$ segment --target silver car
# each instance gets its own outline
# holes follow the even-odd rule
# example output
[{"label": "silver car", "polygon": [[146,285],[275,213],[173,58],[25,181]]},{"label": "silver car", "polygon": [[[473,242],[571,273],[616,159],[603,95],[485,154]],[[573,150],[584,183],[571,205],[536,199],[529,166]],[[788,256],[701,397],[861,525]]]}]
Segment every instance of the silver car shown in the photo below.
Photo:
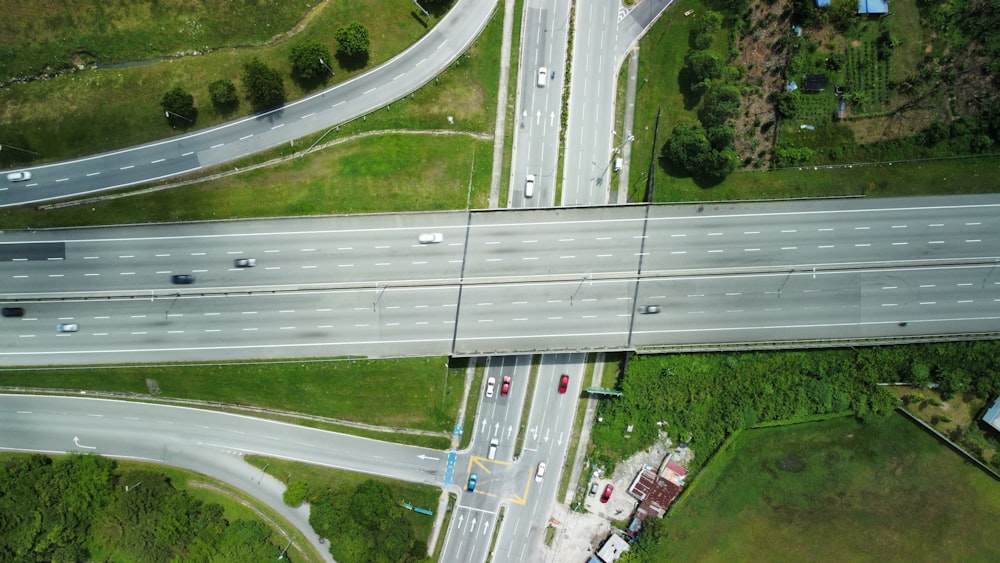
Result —
[{"label": "silver car", "polygon": [[77,332],[79,328],[78,324],[74,323],[61,323],[56,326],[57,332],[62,333],[70,333]]},{"label": "silver car", "polygon": [[28,171],[17,171],[6,174],[7,180],[11,182],[17,182],[30,180],[32,178],[32,174]]},{"label": "silver car", "polygon": [[419,235],[418,240],[419,244],[432,244],[439,243],[443,241],[443,233],[423,233]]}]

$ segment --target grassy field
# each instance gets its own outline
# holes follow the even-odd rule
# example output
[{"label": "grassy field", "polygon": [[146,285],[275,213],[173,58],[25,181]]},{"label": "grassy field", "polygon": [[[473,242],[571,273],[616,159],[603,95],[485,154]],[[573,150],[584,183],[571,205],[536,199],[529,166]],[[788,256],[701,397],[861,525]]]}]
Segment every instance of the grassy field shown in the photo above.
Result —
[{"label": "grassy field", "polygon": [[1000,549],[991,533],[984,533],[1000,516],[1000,489],[996,482],[896,413],[879,424],[866,427],[848,419],[742,432],[698,477],[666,519],[664,533],[651,561],[904,561],[908,560],[997,561]]},{"label": "grassy field", "polygon": [[[241,67],[254,56],[277,69],[285,78],[285,87],[289,100],[301,97],[307,91],[291,78],[288,57],[291,47],[301,39],[317,39],[335,53],[337,46],[332,37],[334,30],[353,20],[359,20],[369,29],[372,45],[368,67],[350,70],[335,65],[336,81],[347,80],[395,56],[427,32],[428,28],[412,17],[413,3],[407,0],[361,0],[353,3],[330,2],[316,12],[304,29],[292,38],[253,48],[222,49],[198,56],[191,56],[153,64],[86,71],[51,79],[12,85],[0,90],[0,138],[13,130],[25,136],[29,148],[39,153],[39,160],[48,161],[113,149],[178,134],[166,121],[159,101],[167,90],[179,86],[192,93],[199,112],[196,128],[217,124],[232,118],[217,113],[210,102],[207,86],[216,79],[232,79],[242,97]],[[138,49],[134,55],[122,54],[127,60],[146,59],[146,52]],[[189,38],[186,50],[203,48],[204,42]],[[249,104],[243,102],[236,111],[237,116],[249,113]],[[270,2],[261,2],[257,7],[267,15]],[[221,10],[220,19],[232,18],[231,10]],[[141,29],[128,32],[141,35]],[[123,41],[124,46],[135,42]]]},{"label": "grassy field", "polygon": [[0,81],[70,67],[76,64],[105,64],[144,60],[189,51],[262,44],[289,30],[308,13],[314,2],[307,0],[269,0],[259,1],[201,0],[197,2],[172,2],[138,1],[113,3],[99,0],[73,0],[62,2],[13,2],[5,0],[0,2],[4,18],[0,19]]},{"label": "grassy field", "polygon": [[[260,456],[245,456],[245,461],[261,469],[267,466],[267,473],[281,479],[288,477],[289,481],[303,481],[307,483],[307,491],[318,491],[334,488],[342,484],[356,486],[367,480],[372,479],[382,482],[389,486],[399,502],[407,502],[416,507],[429,509],[436,513],[441,490],[433,486],[411,483],[319,466],[280,459]],[[404,511],[405,516],[413,526],[416,538],[428,542],[435,516],[429,516],[410,511]]]},{"label": "grassy field", "polygon": [[387,134],[349,140],[328,150],[314,151],[304,158],[297,158],[272,167],[262,168],[213,181],[97,203],[47,210],[30,207],[0,209],[0,224],[3,228],[46,227],[181,221],[275,216],[461,209],[466,207],[471,181],[472,207],[486,206],[489,190],[492,143],[465,135]]},{"label": "grassy field", "polygon": [[[445,358],[435,357],[410,359],[248,364],[160,367],[50,369],[33,371],[0,371],[0,386],[20,386],[148,393],[147,379],[154,379],[163,397],[195,399],[242,405],[250,405],[385,426],[450,432],[455,422],[454,417],[461,399],[465,365],[458,361],[448,374],[448,389],[444,392]],[[390,389],[393,401],[384,400]]]}]

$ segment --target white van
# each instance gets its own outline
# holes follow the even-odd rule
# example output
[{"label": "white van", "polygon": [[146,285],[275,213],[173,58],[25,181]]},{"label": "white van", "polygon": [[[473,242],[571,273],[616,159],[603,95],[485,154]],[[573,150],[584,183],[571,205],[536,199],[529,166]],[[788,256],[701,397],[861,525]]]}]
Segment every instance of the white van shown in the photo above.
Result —
[{"label": "white van", "polygon": [[498,446],[498,439],[494,438],[489,445],[488,453],[487,457],[491,460],[495,459]]},{"label": "white van", "polygon": [[537,75],[537,87],[545,87],[547,83],[548,77],[548,73],[547,68],[543,66],[539,68]]},{"label": "white van", "polygon": [[526,178],[525,188],[524,193],[524,198],[532,198],[533,196],[535,181],[535,176],[532,174],[528,174]]}]

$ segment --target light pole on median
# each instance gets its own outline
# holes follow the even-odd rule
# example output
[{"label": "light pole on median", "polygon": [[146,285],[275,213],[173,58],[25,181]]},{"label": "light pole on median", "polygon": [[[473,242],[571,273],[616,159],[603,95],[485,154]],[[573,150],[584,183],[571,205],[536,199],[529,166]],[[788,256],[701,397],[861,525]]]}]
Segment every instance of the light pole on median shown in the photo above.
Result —
[{"label": "light pole on median", "polygon": [[168,110],[165,110],[165,117],[169,119],[172,116],[177,117],[183,119],[188,122],[193,124],[193,120],[190,119],[184,116]]},{"label": "light pole on median", "polygon": [[418,0],[413,0],[414,3],[419,10],[423,13],[425,17],[429,17],[429,13],[419,4]]},{"label": "light pole on median", "polygon": [[335,73],[331,67],[325,62],[323,58],[319,57],[319,62],[330,71],[331,75],[331,76],[335,76]]}]

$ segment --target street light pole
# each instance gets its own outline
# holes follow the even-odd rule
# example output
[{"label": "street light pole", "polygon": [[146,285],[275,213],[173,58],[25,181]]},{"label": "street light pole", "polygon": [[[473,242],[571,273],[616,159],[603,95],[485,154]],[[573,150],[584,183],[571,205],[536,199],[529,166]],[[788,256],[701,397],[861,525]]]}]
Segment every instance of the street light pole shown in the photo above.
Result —
[{"label": "street light pole", "polygon": [[170,110],[165,110],[165,115],[168,119],[172,116],[180,118],[193,124],[193,120],[181,115],[174,112],[168,111]]},{"label": "street light pole", "polygon": [[283,560],[284,555],[287,551],[291,544],[293,540],[294,539],[290,538],[288,543],[282,551],[278,558],[278,560]]},{"label": "street light pole", "polygon": [[35,155],[37,156],[39,154],[36,152],[32,151],[7,144],[0,144],[0,151],[6,146],[7,148],[16,150]]},{"label": "street light pole", "polygon": [[419,4],[418,0],[413,0],[414,3],[419,10],[423,13],[425,17],[429,17],[429,13]]},{"label": "street light pole", "polygon": [[331,67],[326,63],[322,57],[319,57],[319,62],[329,70],[331,74],[331,76],[335,76],[335,73]]},{"label": "street light pole", "polygon": [[258,485],[260,485],[262,481],[263,476],[265,475],[266,471],[270,464],[268,463],[263,467],[262,472],[259,479],[258,480]]}]

